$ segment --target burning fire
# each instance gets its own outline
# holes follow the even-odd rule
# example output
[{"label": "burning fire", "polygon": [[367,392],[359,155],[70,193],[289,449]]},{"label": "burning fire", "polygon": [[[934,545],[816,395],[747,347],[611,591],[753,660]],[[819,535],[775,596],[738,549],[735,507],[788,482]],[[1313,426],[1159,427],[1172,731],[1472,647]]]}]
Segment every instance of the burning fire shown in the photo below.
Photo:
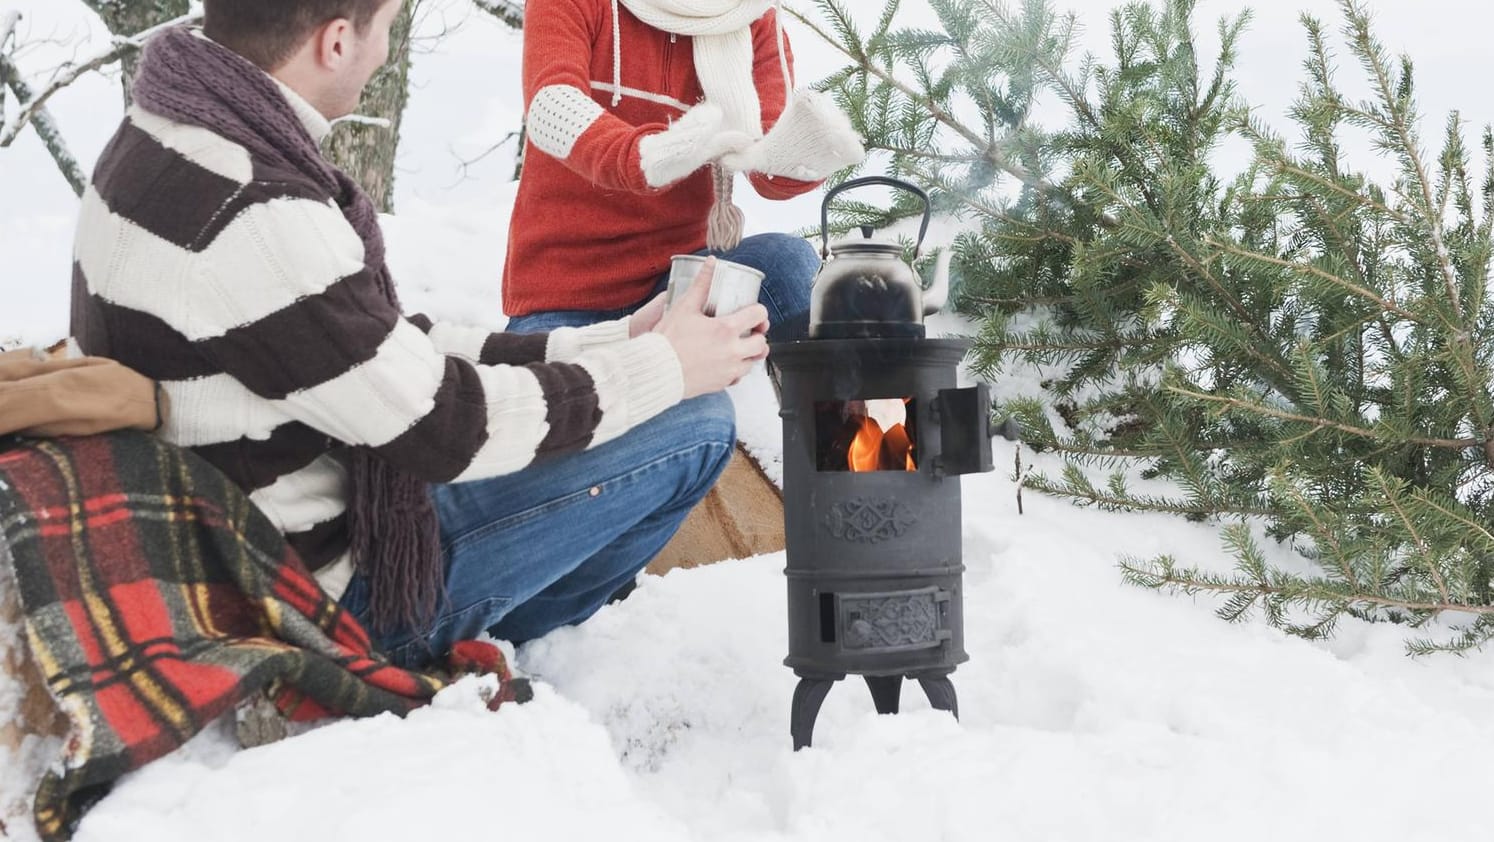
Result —
[{"label": "burning fire", "polygon": [[[861,472],[887,470],[917,471],[913,453],[914,446],[902,421],[894,422],[884,431],[876,415],[882,415],[869,405],[876,402],[868,401],[868,415],[862,419],[860,429],[851,443],[848,453],[848,461],[851,472]],[[896,404],[905,420],[907,399],[887,402]],[[883,421],[891,420],[884,417]]]}]

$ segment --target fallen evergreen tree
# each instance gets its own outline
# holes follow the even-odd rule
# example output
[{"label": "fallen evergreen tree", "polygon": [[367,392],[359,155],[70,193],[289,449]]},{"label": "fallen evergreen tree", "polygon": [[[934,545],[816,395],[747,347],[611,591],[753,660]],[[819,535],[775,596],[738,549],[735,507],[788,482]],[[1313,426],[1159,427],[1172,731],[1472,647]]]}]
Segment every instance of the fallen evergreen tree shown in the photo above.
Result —
[{"label": "fallen evergreen tree", "polygon": [[[1111,14],[1111,58],[1072,58],[1076,21],[1035,0],[1014,8],[994,0],[931,0],[939,27],[894,29],[897,1],[865,32],[839,0],[815,0],[820,14],[801,18],[845,53],[849,66],[823,83],[855,117],[870,149],[885,151],[892,173],[932,186],[939,206],[965,216],[976,228],[956,242],[957,306],[981,323],[973,363],[987,378],[1024,364],[1055,371],[1040,399],[1014,400],[1001,409],[1022,418],[1030,446],[1066,457],[1061,476],[1027,475],[1025,486],[1105,509],[1167,512],[1219,523],[1237,569],[1222,575],[1168,556],[1122,561],[1125,578],[1145,587],[1222,596],[1221,616],[1238,621],[1259,608],[1270,623],[1302,637],[1326,637],[1344,615],[1421,624],[1444,615],[1454,618],[1410,642],[1412,652],[1469,650],[1494,636],[1490,594],[1494,492],[1494,318],[1487,291],[1494,179],[1474,185],[1459,117],[1449,118],[1439,154],[1429,154],[1420,136],[1410,59],[1390,57],[1361,6],[1341,0],[1344,44],[1374,93],[1364,102],[1349,101],[1336,84],[1332,37],[1320,21],[1302,16],[1309,52],[1288,135],[1253,119],[1231,82],[1248,13],[1219,23],[1220,57],[1201,68],[1193,30],[1194,0],[1130,4]],[[1395,165],[1394,179],[1382,185],[1350,167],[1341,144],[1346,132],[1364,132]],[[1250,525],[1291,544],[1308,563],[1286,568],[1268,563]],[[1233,178],[1219,175],[1217,149],[1234,139],[1249,143],[1249,164]],[[1044,129],[1033,117],[1034,103],[1045,97],[1067,111],[1062,126]],[[848,206],[840,221],[877,221],[868,207]],[[1163,494],[1137,491],[1137,478],[1170,480]],[[1494,158],[1494,137],[1483,131],[1482,155]]]}]

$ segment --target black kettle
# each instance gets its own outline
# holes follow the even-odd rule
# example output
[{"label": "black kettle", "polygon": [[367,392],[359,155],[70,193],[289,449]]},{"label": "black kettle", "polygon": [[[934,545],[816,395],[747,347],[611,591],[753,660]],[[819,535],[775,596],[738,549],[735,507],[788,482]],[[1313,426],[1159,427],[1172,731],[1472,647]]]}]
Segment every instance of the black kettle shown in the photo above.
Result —
[{"label": "black kettle", "polygon": [[815,339],[925,337],[924,316],[937,312],[948,286],[948,254],[941,255],[931,287],[925,292],[914,268],[902,259],[902,247],[898,242],[874,239],[872,226],[861,226],[862,238],[852,238],[830,245],[828,239],[828,212],[831,199],[844,191],[871,184],[888,186],[910,192],[922,199],[924,210],[915,253],[917,257],[930,222],[931,210],[927,194],[917,186],[891,177],[871,176],[847,181],[827,192],[822,204],[822,264],[812,288],[809,335]]}]

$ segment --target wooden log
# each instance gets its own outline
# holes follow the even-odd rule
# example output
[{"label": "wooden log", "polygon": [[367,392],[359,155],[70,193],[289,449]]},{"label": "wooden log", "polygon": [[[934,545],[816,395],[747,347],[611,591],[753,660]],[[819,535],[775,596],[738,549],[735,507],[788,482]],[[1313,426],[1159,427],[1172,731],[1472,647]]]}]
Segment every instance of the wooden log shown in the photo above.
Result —
[{"label": "wooden log", "polygon": [[646,572],[659,575],[678,568],[689,568],[730,559],[743,558],[782,550],[785,546],[782,493],[739,443],[732,457],[716,486],[692,511],[676,535],[646,568]]}]

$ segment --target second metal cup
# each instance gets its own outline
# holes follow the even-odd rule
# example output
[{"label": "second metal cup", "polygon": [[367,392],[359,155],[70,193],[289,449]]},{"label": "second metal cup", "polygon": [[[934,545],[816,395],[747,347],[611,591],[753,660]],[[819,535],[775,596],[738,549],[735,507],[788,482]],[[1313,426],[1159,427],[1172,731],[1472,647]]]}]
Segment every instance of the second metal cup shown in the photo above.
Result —
[{"label": "second metal cup", "polygon": [[[717,258],[716,266],[704,311],[707,316],[725,315],[757,301],[765,274],[760,270],[738,263]],[[672,258],[667,289],[666,306],[671,306],[696,278],[703,267],[707,257],[696,255],[676,255]]]}]

